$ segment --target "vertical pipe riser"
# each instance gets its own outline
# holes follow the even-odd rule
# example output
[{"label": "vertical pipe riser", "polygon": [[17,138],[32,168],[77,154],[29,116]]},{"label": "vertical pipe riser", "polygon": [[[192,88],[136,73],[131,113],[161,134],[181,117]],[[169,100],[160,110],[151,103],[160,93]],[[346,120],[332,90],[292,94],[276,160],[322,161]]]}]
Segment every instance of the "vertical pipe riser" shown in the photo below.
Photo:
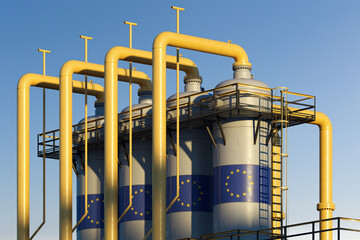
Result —
[{"label": "vertical pipe riser", "polygon": [[68,240],[72,239],[72,76],[66,75],[62,75],[60,78],[60,190],[59,194],[60,196],[60,227],[59,232],[60,236],[60,240]]},{"label": "vertical pipe riser", "polygon": [[17,240],[29,240],[29,185],[30,180],[29,175],[29,95],[25,88],[18,88],[17,91],[18,96],[17,109],[17,152]]}]

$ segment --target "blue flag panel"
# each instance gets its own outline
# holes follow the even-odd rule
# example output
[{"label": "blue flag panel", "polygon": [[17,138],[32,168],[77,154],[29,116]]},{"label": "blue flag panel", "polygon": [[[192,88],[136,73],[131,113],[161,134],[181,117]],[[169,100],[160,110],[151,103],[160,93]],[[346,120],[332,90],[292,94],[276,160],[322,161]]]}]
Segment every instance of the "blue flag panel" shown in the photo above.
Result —
[{"label": "blue flag panel", "polygon": [[256,165],[225,165],[213,169],[214,189],[213,199],[214,205],[232,202],[258,202],[270,204],[271,202],[271,172],[269,167],[267,167]]},{"label": "blue flag panel", "polygon": [[[104,228],[104,194],[89,194],[88,197],[88,214],[78,227],[77,229],[78,231],[83,229],[98,228]],[[82,195],[81,196],[77,196],[77,221],[79,221],[84,214],[85,212],[85,197],[86,196]]]},{"label": "blue flag panel", "polygon": [[[125,215],[120,221],[122,222],[126,221],[141,220],[152,220],[152,185],[133,185],[132,194],[133,195],[132,200],[132,206]],[[125,186],[120,188],[119,195],[119,217],[123,212],[128,206],[129,204],[129,186]]]},{"label": "blue flag panel", "polygon": [[[193,211],[212,212],[212,193],[211,189],[212,181],[212,176],[196,175],[180,175],[180,190],[179,197],[169,210],[168,213],[187,211]],[[167,190],[167,197],[166,201],[167,207],[176,196],[176,187],[177,185],[176,176],[172,176],[167,178],[167,182],[166,186]]]}]

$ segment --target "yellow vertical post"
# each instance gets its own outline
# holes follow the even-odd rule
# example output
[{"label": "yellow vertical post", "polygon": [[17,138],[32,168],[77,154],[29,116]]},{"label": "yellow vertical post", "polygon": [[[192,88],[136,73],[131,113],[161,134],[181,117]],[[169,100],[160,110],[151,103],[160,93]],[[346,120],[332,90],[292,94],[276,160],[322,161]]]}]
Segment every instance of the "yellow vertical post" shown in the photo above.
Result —
[{"label": "yellow vertical post", "polygon": [[[85,150],[84,148],[85,158],[84,168],[85,188],[85,202],[84,207],[85,205],[85,211],[83,215],[75,226],[73,227],[72,231],[73,233],[83,220],[84,220],[88,213],[88,180],[87,182],[88,176],[88,139],[87,135],[88,129],[88,92],[87,94],[88,82],[87,75],[85,75],[85,92],[84,96],[85,100],[85,111],[84,109],[85,115],[84,125],[85,129],[84,136],[85,136],[84,140]],[[85,62],[87,62],[88,54],[88,50],[87,52],[88,46],[88,40],[92,40],[93,38],[91,37],[80,35],[80,38],[85,39]]]},{"label": "yellow vertical post", "polygon": [[[46,142],[45,135],[46,121],[45,117],[46,113],[46,90],[47,89],[43,88],[43,135],[42,133],[43,141],[43,219],[41,224],[40,225],[31,236],[30,240],[34,238],[35,236],[45,224],[46,220],[46,176],[45,172],[46,166],[46,161],[45,140]],[[46,53],[50,53],[52,51],[42,49],[38,49],[38,51],[43,53],[43,76],[47,75],[46,74]]]},{"label": "yellow vertical post", "polygon": [[[179,197],[180,185],[179,176],[180,172],[179,169],[180,165],[179,158],[179,152],[180,146],[179,148],[180,141],[179,137],[180,127],[179,120],[180,116],[179,101],[179,70],[180,66],[179,61],[180,56],[179,52],[179,48],[176,48],[176,111],[176,144],[177,142],[176,149],[176,195],[172,201],[169,205],[166,210],[166,212],[170,210],[171,207],[176,201]],[[179,12],[186,10],[183,8],[172,6],[171,6],[171,8],[176,10],[177,11],[176,24],[176,32],[179,33]]]},{"label": "yellow vertical post", "polygon": [[[127,212],[128,212],[132,205],[132,154],[132,104],[132,62],[129,62],[129,76],[130,74],[129,81],[129,155],[129,204],[122,214],[120,216],[118,219],[118,223],[122,219]],[[123,22],[128,25],[129,25],[129,47],[131,50],[132,46],[132,26],[137,26],[137,23],[130,22],[126,21]]]}]

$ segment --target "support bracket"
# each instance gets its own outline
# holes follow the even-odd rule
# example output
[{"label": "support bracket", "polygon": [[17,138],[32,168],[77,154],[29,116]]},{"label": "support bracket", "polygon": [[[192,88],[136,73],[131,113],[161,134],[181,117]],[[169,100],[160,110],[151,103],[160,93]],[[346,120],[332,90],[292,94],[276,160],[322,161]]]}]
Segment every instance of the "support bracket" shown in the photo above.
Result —
[{"label": "support bracket", "polygon": [[177,150],[176,152],[176,146],[174,140],[172,136],[171,131],[168,127],[167,130],[167,132],[172,146],[175,157],[177,154],[176,155]]},{"label": "support bracket", "polygon": [[216,116],[216,121],[220,130],[224,145],[226,145],[226,139],[225,134],[223,130],[223,129],[220,119],[219,121],[219,117]]},{"label": "support bracket", "polygon": [[262,117],[263,116],[259,115],[256,129],[254,139],[254,146],[256,144],[258,135],[259,135],[260,125]]}]

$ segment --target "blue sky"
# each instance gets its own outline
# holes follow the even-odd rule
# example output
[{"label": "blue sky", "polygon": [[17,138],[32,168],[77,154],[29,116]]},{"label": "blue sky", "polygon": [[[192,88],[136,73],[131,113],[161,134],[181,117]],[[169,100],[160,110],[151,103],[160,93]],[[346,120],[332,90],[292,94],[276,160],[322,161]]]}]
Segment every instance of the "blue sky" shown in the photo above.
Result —
[{"label": "blue sky", "polygon": [[[2,92],[0,96],[2,110],[0,147],[2,152],[0,174],[0,215],[0,231],[3,239],[14,239],[16,235],[16,89],[18,78],[27,73],[42,73],[42,57],[37,48],[52,50],[47,56],[47,75],[58,76],[61,67],[67,60],[84,60],[84,40],[78,38],[80,34],[94,37],[89,43],[89,62],[103,64],[105,53],[115,45],[128,46],[128,27],[122,22],[126,20],[139,23],[133,30],[133,48],[151,51],[152,41],[159,32],[176,30],[175,11],[169,8],[173,5],[186,8],[180,17],[180,32],[186,34],[222,41],[231,40],[245,49],[253,66],[253,73],[256,79],[266,82],[271,87],[285,86],[293,91],[317,96],[317,109],[331,117],[334,131],[333,151],[334,169],[333,173],[334,189],[335,216],[360,218],[358,174],[360,167],[356,151],[359,146],[358,136],[360,132],[356,122],[360,115],[356,107],[359,103],[360,29],[360,2],[355,0],[333,1],[288,0],[224,1],[185,0],[181,1],[147,1],[143,0],[125,1],[45,1],[35,0],[31,1],[0,1],[0,60]],[[311,125],[302,125],[289,129],[288,146],[289,223],[314,220],[319,216],[315,206],[318,202],[318,128]],[[30,104],[31,144],[30,148],[31,174],[31,233],[41,221],[41,159],[36,157],[36,135],[42,131],[42,89],[32,88]],[[232,59],[189,51],[181,50],[183,56],[191,59],[198,65],[205,89],[211,89],[218,83],[232,77]],[[43,231],[39,232],[38,239],[58,238],[58,161],[47,160],[47,222]],[[47,130],[58,129],[58,92],[47,90]],[[82,96],[74,95],[74,124],[84,116],[84,101]],[[127,106],[127,84],[119,84],[119,110]],[[168,96],[175,92],[175,71],[168,71]],[[137,70],[145,72],[151,77],[151,67],[135,64]],[[89,115],[93,114],[92,102],[95,98],[90,98]],[[168,54],[175,54],[174,48],[168,48]],[[128,63],[120,62],[119,67],[127,67]],[[93,79],[97,83],[103,84],[103,80]],[[73,76],[78,80],[82,80],[83,76]]]}]

